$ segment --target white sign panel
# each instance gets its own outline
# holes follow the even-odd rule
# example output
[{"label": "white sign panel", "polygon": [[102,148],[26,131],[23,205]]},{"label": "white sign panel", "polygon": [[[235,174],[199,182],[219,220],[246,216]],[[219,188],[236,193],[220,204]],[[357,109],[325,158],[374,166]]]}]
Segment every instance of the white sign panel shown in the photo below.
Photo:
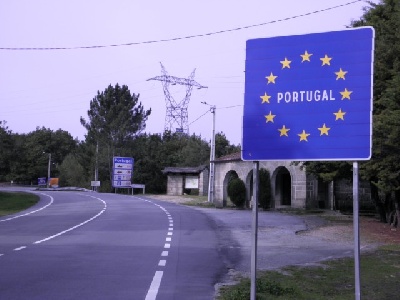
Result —
[{"label": "white sign panel", "polygon": [[186,176],[185,179],[185,188],[190,189],[197,189],[199,186],[199,180],[197,176]]}]

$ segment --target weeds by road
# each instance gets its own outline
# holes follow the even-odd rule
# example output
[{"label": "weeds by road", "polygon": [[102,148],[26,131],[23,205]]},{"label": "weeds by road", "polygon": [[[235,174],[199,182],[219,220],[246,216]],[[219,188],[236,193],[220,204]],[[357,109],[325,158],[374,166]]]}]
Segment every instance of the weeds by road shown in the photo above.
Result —
[{"label": "weeds by road", "polygon": [[[282,299],[289,300],[293,299],[300,300],[304,299],[323,300],[329,299],[334,300],[354,299],[354,262],[352,258],[344,258],[331,261],[327,261],[317,265],[305,267],[290,266],[277,271],[266,271],[258,273],[257,286],[257,299]],[[398,284],[400,276],[400,248],[397,244],[396,246],[385,246],[376,251],[362,255],[360,261],[361,293],[362,299],[369,300],[386,300],[398,298]],[[236,300],[249,299],[250,291],[250,282],[248,278],[243,278],[238,285],[222,287],[220,293],[219,300]]]},{"label": "weeds by road", "polygon": [[39,197],[33,194],[20,192],[0,192],[0,216],[4,216],[6,215],[13,214],[26,209],[34,205],[39,201]]}]

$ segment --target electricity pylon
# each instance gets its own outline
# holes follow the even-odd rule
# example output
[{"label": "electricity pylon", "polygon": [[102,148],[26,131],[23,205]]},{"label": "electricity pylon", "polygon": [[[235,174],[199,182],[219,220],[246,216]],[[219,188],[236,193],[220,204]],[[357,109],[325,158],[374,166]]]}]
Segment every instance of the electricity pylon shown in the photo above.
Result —
[{"label": "electricity pylon", "polygon": [[[188,78],[180,78],[173,76],[169,76],[162,63],[160,62],[161,67],[162,75],[147,79],[147,81],[154,80],[161,81],[163,85],[163,89],[165,97],[166,105],[166,113],[165,120],[164,131],[178,132],[182,133],[189,134],[188,115],[188,106],[193,86],[198,88],[196,89],[208,88],[204,86],[193,80],[195,73],[195,68],[192,72]],[[186,86],[186,94],[184,98],[179,103],[174,99],[169,90],[170,85],[182,85]]]}]

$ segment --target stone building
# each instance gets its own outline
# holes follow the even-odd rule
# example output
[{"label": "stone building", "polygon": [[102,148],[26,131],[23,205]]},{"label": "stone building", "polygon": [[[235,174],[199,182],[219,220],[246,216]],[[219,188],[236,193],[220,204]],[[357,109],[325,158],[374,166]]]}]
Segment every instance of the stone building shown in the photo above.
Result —
[{"label": "stone building", "polygon": [[[271,205],[272,209],[288,207],[304,209],[311,209],[316,208],[338,210],[349,210],[352,206],[352,183],[345,180],[341,180],[337,182],[324,183],[313,176],[306,174],[305,169],[301,167],[301,163],[295,164],[289,161],[259,161],[259,169],[267,169],[270,174],[272,200]],[[214,204],[219,207],[227,206],[230,202],[227,192],[228,183],[232,177],[239,177],[245,183],[246,189],[246,206],[249,207],[252,199],[253,166],[253,162],[249,161],[242,161],[240,152],[219,158],[214,161],[215,168],[214,181]],[[208,181],[209,173],[207,167],[203,166],[198,168],[166,168],[163,172],[168,174],[167,195],[183,195],[188,178],[198,177],[199,195],[207,195],[208,191]],[[361,181],[360,188],[360,207],[373,207],[370,195],[368,184]]]},{"label": "stone building", "polygon": [[208,191],[208,180],[209,172],[207,166],[201,166],[199,167],[169,167],[165,168],[162,172],[167,175],[167,195],[183,195],[185,192],[185,190],[198,190],[198,194],[201,196],[207,195]]},{"label": "stone building", "polygon": [[[285,161],[263,161],[259,163],[259,167],[268,170],[271,176],[272,208],[289,207],[300,208],[304,208],[318,205],[318,199],[315,193],[315,186],[317,182],[311,178],[307,177],[305,172],[301,167]],[[245,161],[241,161],[241,153],[240,152],[222,157],[215,161],[215,190],[214,201],[219,206],[226,206],[229,201],[227,190],[228,182],[232,176],[238,177],[243,180],[246,186],[246,203],[250,203],[252,196],[253,162]]]}]

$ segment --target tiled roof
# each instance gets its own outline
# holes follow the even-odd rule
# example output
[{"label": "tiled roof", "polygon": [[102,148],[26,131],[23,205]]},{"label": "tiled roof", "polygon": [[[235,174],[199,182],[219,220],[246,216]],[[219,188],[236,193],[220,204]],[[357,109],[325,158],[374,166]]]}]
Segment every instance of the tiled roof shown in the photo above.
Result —
[{"label": "tiled roof", "polygon": [[173,173],[174,174],[198,174],[202,172],[202,171],[208,167],[205,166],[201,166],[197,167],[167,167],[163,170],[161,171],[165,174]]},{"label": "tiled roof", "polygon": [[215,159],[215,162],[220,162],[233,161],[237,161],[241,160],[241,152],[235,152],[237,153],[232,153],[228,155],[223,156],[219,158]]}]

